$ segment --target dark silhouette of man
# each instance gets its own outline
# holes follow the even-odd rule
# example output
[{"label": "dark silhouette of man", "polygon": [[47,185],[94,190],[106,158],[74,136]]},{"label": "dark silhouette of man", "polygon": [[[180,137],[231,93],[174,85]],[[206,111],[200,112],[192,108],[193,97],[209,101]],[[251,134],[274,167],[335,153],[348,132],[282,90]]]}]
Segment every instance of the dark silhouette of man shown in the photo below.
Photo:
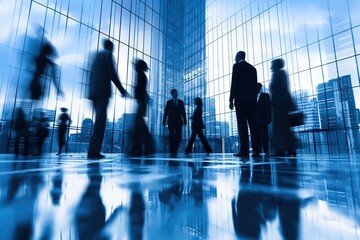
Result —
[{"label": "dark silhouette of man", "polygon": [[262,87],[262,86],[261,82],[257,84],[258,88],[257,103],[256,113],[256,117],[259,134],[260,142],[262,150],[265,154],[267,157],[269,154],[269,139],[268,126],[271,122],[272,115],[271,108],[271,104],[270,95],[267,93],[261,91]]},{"label": "dark silhouette of man", "polygon": [[59,123],[58,130],[58,138],[59,150],[57,154],[58,155],[60,155],[62,152],[62,148],[66,141],[65,136],[70,125],[72,121],[71,122],[70,115],[66,112],[68,112],[68,109],[63,107],[60,109],[62,113],[60,115],[58,119],[58,125]]},{"label": "dark silhouette of man", "polygon": [[88,158],[93,159],[98,159],[106,157],[100,153],[105,131],[106,122],[107,118],[107,108],[110,96],[111,96],[111,80],[119,90],[122,95],[126,97],[130,95],[128,93],[121,84],[115,68],[114,63],[112,52],[114,47],[112,42],[106,38],[103,43],[104,50],[99,52],[94,61],[92,65],[91,70],[89,89],[89,94],[88,98],[93,101],[93,106],[95,110],[96,116],[94,127],[94,131],[90,141],[88,152]]},{"label": "dark silhouette of man", "polygon": [[22,137],[24,139],[24,143],[23,156],[28,156],[29,154],[29,125],[27,121],[26,122],[25,114],[22,108],[17,108],[16,111],[15,127],[16,135],[14,147],[14,153],[17,157],[19,153],[19,144]]},{"label": "dark silhouette of man", "polygon": [[185,112],[184,103],[182,100],[178,99],[178,93],[176,89],[171,90],[172,99],[167,101],[165,108],[163,120],[163,126],[165,126],[167,121],[169,132],[169,143],[170,151],[173,156],[177,154],[178,148],[181,142],[182,136],[182,126],[187,125],[187,121]]},{"label": "dark silhouette of man", "polygon": [[249,147],[248,124],[250,129],[253,152],[252,157],[259,157],[260,147],[256,122],[257,87],[257,71],[253,66],[245,61],[245,52],[240,51],[236,54],[235,63],[233,67],[232,79],[230,93],[230,109],[233,110],[235,103],[238,130],[240,141],[240,152],[234,155],[238,157],[249,157]]}]

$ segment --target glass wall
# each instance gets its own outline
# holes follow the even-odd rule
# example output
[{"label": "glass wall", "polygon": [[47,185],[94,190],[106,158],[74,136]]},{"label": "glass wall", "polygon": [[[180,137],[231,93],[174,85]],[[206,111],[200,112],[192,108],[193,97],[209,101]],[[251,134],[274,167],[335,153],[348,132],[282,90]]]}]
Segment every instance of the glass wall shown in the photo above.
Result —
[{"label": "glass wall", "polygon": [[[115,44],[114,57],[121,83],[132,94],[134,83],[134,74],[133,63],[135,59],[140,58],[146,61],[151,69],[148,74],[151,103],[146,119],[151,131],[158,142],[157,146],[161,151],[166,143],[162,138],[166,129],[160,125],[165,101],[169,96],[170,89],[179,86],[182,81],[183,62],[182,49],[183,11],[176,11],[183,8],[182,1],[136,0],[1,0],[0,5],[0,19],[5,25],[0,34],[0,77],[1,83],[0,96],[1,152],[12,152],[14,143],[14,127],[15,109],[19,107],[23,108],[29,121],[43,111],[50,122],[51,130],[44,147],[47,151],[57,152],[57,127],[56,122],[60,107],[68,107],[72,121],[67,146],[68,152],[86,152],[93,127],[94,112],[86,93],[92,54],[102,49],[102,40],[108,38]],[[126,152],[128,145],[127,138],[132,126],[136,102],[130,99],[123,99],[114,87],[108,110],[108,118],[103,148],[103,152]],[[29,91],[30,81],[34,74],[35,65],[34,59],[39,53],[39,48],[46,42],[50,42],[56,49],[56,77],[64,92],[64,96],[58,95],[51,82],[50,73],[45,72],[44,83],[44,99],[37,101],[31,101]]]},{"label": "glass wall", "polygon": [[214,99],[214,111],[216,121],[229,123],[229,130],[225,127],[217,129],[225,144],[223,151],[237,151],[238,144],[235,112],[229,111],[228,104],[232,67],[237,50],[244,50],[247,54],[247,61],[257,68],[259,82],[263,83],[263,91],[267,92],[270,79],[270,61],[276,58],[283,58],[286,63],[286,69],[289,75],[291,91],[299,109],[306,114],[305,126],[295,128],[302,152],[313,153],[337,153],[360,152],[359,118],[360,96],[359,80],[360,20],[360,2],[356,0],[339,1],[333,0],[308,1],[292,0],[244,0],[240,1],[232,0],[208,0],[206,4],[206,34],[207,98]]},{"label": "glass wall", "polygon": [[[29,119],[44,111],[50,121],[51,129],[45,148],[52,152],[57,152],[57,135],[56,120],[61,106],[69,108],[72,121],[66,148],[71,152],[86,152],[93,125],[94,114],[90,102],[86,98],[87,83],[92,54],[101,49],[102,38],[110,38],[115,44],[114,56],[121,82],[129,92],[133,92],[134,80],[133,60],[143,58],[149,65],[149,91],[151,102],[146,120],[156,140],[158,152],[168,151],[167,129],[161,126],[164,105],[172,88],[178,88],[180,97],[185,100],[187,114],[189,118],[194,110],[193,98],[200,97],[204,100],[204,117],[207,136],[215,152],[236,152],[239,146],[235,113],[228,108],[231,73],[236,52],[243,49],[247,54],[247,61],[256,66],[259,81],[264,85],[263,90],[267,93],[270,79],[270,61],[276,58],[284,58],[289,76],[291,91],[299,109],[306,114],[305,125],[295,129],[302,151],[306,153],[344,153],[360,151],[359,120],[360,93],[359,82],[360,22],[360,2],[356,0],[339,1],[335,0],[303,1],[299,0],[123,0],[1,0],[0,5],[0,21],[5,24],[0,34],[0,152],[12,152],[14,141],[13,121],[16,107],[23,107]],[[108,120],[103,148],[104,152],[127,152],[129,135],[136,105],[136,101],[122,98],[114,88],[108,111]],[[29,98],[29,84],[34,71],[34,58],[43,42],[50,42],[56,47],[57,78],[65,92],[64,96],[58,95],[49,77],[45,78],[45,97],[40,101],[32,102]],[[184,128],[184,143],[189,137],[191,125]],[[201,146],[195,146],[195,151],[202,151]]]}]

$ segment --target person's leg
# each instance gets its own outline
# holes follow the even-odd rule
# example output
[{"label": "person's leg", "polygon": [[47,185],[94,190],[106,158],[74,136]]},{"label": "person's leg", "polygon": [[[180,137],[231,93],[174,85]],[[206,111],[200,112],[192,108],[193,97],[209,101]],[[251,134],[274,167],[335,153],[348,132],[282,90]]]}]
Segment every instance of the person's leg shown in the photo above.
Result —
[{"label": "person's leg", "polygon": [[238,130],[240,141],[240,152],[238,152],[242,155],[249,155],[249,142],[248,129],[247,124],[246,111],[244,111],[244,106],[236,106],[236,113]]},{"label": "person's leg", "polygon": [[261,146],[259,138],[259,134],[258,127],[256,120],[256,103],[253,105],[248,105],[247,114],[248,123],[249,125],[251,138],[253,153],[258,154],[261,152]]},{"label": "person's leg", "polygon": [[170,152],[173,153],[174,153],[175,149],[175,129],[174,127],[170,127],[168,128],[169,132],[169,144]]},{"label": "person's leg", "polygon": [[213,152],[212,151],[212,149],[207,140],[201,129],[199,132],[198,130],[198,135],[204,147],[206,152],[209,153]]},{"label": "person's leg", "polygon": [[65,133],[63,129],[59,129],[58,138],[59,149],[58,154],[61,154],[62,153],[62,149],[64,142]]},{"label": "person's leg", "polygon": [[177,153],[182,139],[182,126],[178,127],[176,127],[175,134],[175,138],[174,153]]},{"label": "person's leg", "polygon": [[20,135],[21,134],[17,133],[16,134],[14,149],[14,154],[17,156],[19,153],[19,147]]},{"label": "person's leg", "polygon": [[24,149],[23,156],[28,156],[29,154],[29,132],[25,132],[23,135],[24,141]]},{"label": "person's leg", "polygon": [[263,125],[262,132],[262,147],[265,154],[269,154],[269,134],[268,125]]},{"label": "person's leg", "polygon": [[89,146],[88,157],[99,157],[103,141],[105,131],[107,115],[107,111],[108,99],[98,99],[94,100],[94,106],[96,115],[96,119],[95,121],[93,134],[91,138]]},{"label": "person's leg", "polygon": [[192,151],[193,145],[197,134],[195,130],[193,130],[191,134],[191,136],[189,140],[188,144],[186,148],[185,153],[191,153]]}]

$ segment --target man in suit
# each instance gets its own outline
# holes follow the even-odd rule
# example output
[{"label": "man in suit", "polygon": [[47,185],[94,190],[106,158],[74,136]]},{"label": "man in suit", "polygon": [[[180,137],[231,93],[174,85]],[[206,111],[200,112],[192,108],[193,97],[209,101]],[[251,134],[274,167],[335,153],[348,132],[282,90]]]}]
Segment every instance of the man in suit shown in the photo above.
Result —
[{"label": "man in suit", "polygon": [[257,90],[257,71],[253,66],[245,61],[245,52],[240,51],[236,54],[235,63],[233,67],[232,79],[230,93],[230,109],[233,110],[235,104],[238,129],[240,141],[240,151],[233,156],[249,158],[249,147],[248,124],[250,129],[253,152],[252,157],[260,157],[260,147],[257,128],[256,119]]},{"label": "man in suit", "polygon": [[170,151],[172,155],[176,155],[182,138],[182,126],[187,125],[187,121],[185,112],[184,103],[182,100],[178,99],[178,93],[176,89],[171,90],[172,99],[167,102],[165,108],[163,120],[163,126],[165,126],[167,121],[169,132],[169,141]]},{"label": "man in suit", "polygon": [[93,159],[98,159],[106,157],[100,153],[105,131],[106,122],[107,118],[107,108],[110,96],[111,96],[111,80],[119,90],[123,96],[129,96],[128,92],[125,90],[121,84],[114,65],[113,55],[112,55],[114,47],[113,43],[110,40],[106,39],[103,43],[104,50],[99,52],[94,61],[91,68],[91,71],[89,87],[89,93],[88,98],[92,100],[96,115],[93,134],[90,141],[88,152],[88,158]]},{"label": "man in suit", "polygon": [[256,117],[259,134],[260,142],[262,150],[265,154],[267,157],[269,154],[269,141],[268,126],[271,122],[272,115],[271,110],[271,104],[270,95],[267,93],[261,91],[262,87],[262,86],[261,82],[257,84],[258,88],[257,103],[256,113]]}]

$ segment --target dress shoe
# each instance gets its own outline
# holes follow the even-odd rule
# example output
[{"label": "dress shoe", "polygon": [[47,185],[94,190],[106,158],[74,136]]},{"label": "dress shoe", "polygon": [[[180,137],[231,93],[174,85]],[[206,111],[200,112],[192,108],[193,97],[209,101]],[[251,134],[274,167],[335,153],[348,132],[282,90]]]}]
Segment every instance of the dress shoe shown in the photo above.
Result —
[{"label": "dress shoe", "polygon": [[214,151],[211,150],[209,151],[207,151],[207,155],[209,155]]},{"label": "dress shoe", "polygon": [[253,158],[259,158],[260,156],[260,154],[256,152],[255,151],[252,155]]},{"label": "dress shoe", "polygon": [[103,155],[99,153],[100,154],[88,154],[88,159],[100,159],[105,158],[105,155]]},{"label": "dress shoe", "polygon": [[296,151],[288,151],[288,154],[287,152],[286,156],[291,157],[296,157]]},{"label": "dress shoe", "polygon": [[232,154],[236,157],[245,158],[249,158],[249,154],[235,153],[237,154]]}]

